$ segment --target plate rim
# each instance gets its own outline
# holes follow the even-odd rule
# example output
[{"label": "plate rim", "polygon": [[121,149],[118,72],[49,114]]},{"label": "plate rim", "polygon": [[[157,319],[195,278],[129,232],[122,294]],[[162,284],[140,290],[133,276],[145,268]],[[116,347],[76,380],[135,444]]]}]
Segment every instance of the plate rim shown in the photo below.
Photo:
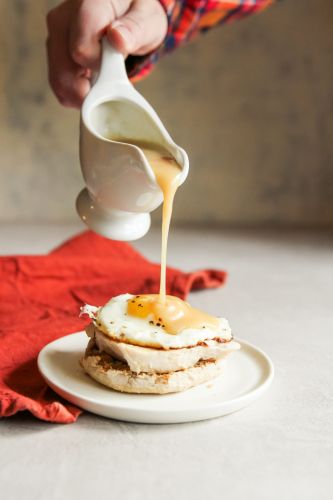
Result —
[{"label": "plate rim", "polygon": [[[260,385],[241,395],[225,401],[217,401],[212,403],[206,404],[203,408],[187,406],[180,409],[176,408],[168,409],[151,408],[147,409],[120,405],[116,402],[111,404],[103,402],[92,397],[88,397],[74,390],[70,390],[60,383],[54,383],[42,367],[44,357],[52,345],[62,341],[68,337],[85,335],[85,331],[77,331],[54,340],[44,346],[40,351],[37,358],[37,364],[39,372],[47,384],[58,394],[56,388],[68,395],[72,396],[88,404],[105,405],[107,408],[119,411],[140,412],[148,411],[151,414],[166,414],[174,416],[186,412],[196,412],[201,410],[208,411],[216,411],[221,407],[232,406],[240,402],[250,402],[256,399],[270,386],[273,380],[275,372],[273,363],[269,356],[261,349],[249,342],[238,338],[233,339],[257,354],[265,361],[266,365],[267,375],[264,380]],[[116,391],[119,394],[123,394],[126,396],[131,396],[131,394],[123,393]],[[72,404],[77,404],[70,401],[68,401]],[[245,407],[246,403],[240,407]],[[152,395],[155,397],[159,395]],[[136,394],[138,397],[140,394]]]}]

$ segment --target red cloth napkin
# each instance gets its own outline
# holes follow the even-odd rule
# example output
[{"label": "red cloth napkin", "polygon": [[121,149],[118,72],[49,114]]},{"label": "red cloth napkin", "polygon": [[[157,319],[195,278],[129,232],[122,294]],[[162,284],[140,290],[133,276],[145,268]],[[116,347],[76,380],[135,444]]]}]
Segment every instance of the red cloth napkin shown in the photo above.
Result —
[{"label": "red cloth napkin", "polygon": [[[79,318],[79,309],[82,304],[102,305],[113,296],[123,293],[157,293],[159,284],[159,265],[151,263],[126,243],[108,240],[94,233],[87,231],[69,240],[47,255],[31,256],[10,256],[0,257],[0,416],[10,416],[20,411],[28,410],[39,419],[61,423],[74,422],[82,411],[63,400],[48,387],[38,372],[36,358],[42,347],[60,337],[83,329],[87,323],[86,319]],[[225,271],[205,270],[188,273],[169,268],[167,278],[167,293],[184,298],[190,290],[200,289],[220,286],[225,281],[226,275]]]}]

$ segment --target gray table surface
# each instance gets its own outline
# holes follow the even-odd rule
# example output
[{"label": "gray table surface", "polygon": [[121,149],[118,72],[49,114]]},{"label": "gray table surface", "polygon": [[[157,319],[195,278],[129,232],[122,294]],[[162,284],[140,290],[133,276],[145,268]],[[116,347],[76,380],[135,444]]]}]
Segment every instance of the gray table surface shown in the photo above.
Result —
[{"label": "gray table surface", "polygon": [[[93,498],[152,499],[289,499],[316,500],[333,498],[333,407],[332,403],[333,291],[333,234],[328,232],[281,231],[277,232],[228,230],[179,229],[171,231],[169,264],[188,270],[203,267],[226,268],[231,275],[225,288],[191,294],[191,304],[228,318],[236,334],[267,351],[275,363],[276,375],[272,387],[262,398],[246,409],[222,418],[195,423],[175,425],[146,425],[117,422],[86,413],[73,425],[57,425],[39,421],[25,414],[0,420],[0,496],[4,499],[89,499]],[[0,229],[0,254],[44,252],[79,230],[81,226],[26,226],[2,225]],[[148,257],[159,261],[159,234],[154,231],[134,245]]]}]

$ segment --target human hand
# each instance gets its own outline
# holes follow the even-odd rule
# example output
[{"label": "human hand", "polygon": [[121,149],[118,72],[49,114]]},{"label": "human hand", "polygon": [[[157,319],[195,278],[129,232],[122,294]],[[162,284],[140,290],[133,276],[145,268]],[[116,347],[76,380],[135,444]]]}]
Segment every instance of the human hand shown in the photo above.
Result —
[{"label": "human hand", "polygon": [[66,0],[48,13],[47,18],[48,37],[47,42],[47,51],[50,86],[61,104],[70,107],[80,107],[83,100],[90,88],[91,71],[98,69],[100,58],[100,41],[103,36],[107,36],[111,44],[125,55],[144,55],[156,49],[162,43],[167,31],[167,19],[165,11],[158,0]]}]

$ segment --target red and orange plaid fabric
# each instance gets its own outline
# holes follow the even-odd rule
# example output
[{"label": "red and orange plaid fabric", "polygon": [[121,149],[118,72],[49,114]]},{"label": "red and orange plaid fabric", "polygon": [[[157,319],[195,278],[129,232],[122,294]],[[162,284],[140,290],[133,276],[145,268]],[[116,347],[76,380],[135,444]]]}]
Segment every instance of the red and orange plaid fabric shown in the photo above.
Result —
[{"label": "red and orange plaid fabric", "polygon": [[147,56],[141,57],[137,57],[133,56],[129,57],[127,62],[129,75],[135,80],[146,76],[152,69],[157,60],[164,54],[171,51],[180,45],[192,39],[198,34],[204,32],[217,25],[231,22],[235,20],[243,18],[251,14],[261,11],[277,0],[231,0],[227,1],[209,0],[159,0],[167,12],[168,22],[168,33],[162,45],[155,51]]}]

